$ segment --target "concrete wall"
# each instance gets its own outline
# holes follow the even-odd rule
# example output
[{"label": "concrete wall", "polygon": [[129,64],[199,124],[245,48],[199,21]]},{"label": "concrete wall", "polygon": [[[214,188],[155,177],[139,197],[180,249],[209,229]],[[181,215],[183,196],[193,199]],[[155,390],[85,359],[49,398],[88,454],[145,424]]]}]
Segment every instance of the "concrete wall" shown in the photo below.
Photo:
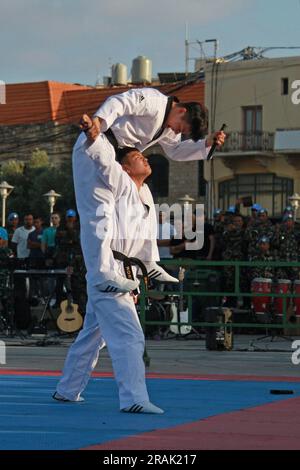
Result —
[{"label": "concrete wall", "polygon": [[33,150],[37,148],[47,151],[51,162],[58,165],[62,160],[71,158],[72,148],[78,134],[77,126],[67,125],[57,125],[53,122],[47,123],[26,125],[4,126],[0,126],[0,163],[12,159],[23,161],[29,160]]}]

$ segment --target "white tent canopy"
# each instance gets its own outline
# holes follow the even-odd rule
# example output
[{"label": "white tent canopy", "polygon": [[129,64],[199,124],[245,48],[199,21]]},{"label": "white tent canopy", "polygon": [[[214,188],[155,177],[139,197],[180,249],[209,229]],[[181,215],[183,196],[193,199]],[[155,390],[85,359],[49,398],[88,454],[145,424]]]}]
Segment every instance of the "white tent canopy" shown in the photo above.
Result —
[{"label": "white tent canopy", "polygon": [[283,152],[285,151],[290,152],[300,152],[300,130],[277,130],[275,134],[274,151],[278,151]]}]

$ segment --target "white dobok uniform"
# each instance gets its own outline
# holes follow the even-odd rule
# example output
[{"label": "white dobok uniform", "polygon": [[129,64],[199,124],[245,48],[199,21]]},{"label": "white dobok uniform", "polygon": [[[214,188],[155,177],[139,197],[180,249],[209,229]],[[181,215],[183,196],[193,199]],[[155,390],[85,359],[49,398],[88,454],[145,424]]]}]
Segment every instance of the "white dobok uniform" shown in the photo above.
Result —
[{"label": "white dobok uniform", "polygon": [[[76,199],[81,225],[81,241],[87,272],[88,305],[83,329],[70,349],[66,361],[62,378],[57,387],[57,392],[70,400],[75,400],[85,388],[91,372],[96,364],[99,352],[105,340],[112,360],[115,377],[119,388],[120,408],[149,400],[145,383],[145,371],[143,359],[144,345],[144,337],[133,301],[129,294],[102,293],[98,287],[103,281],[115,279],[116,273],[124,276],[122,264],[113,258],[112,250],[117,250],[130,257],[137,257],[143,261],[158,261],[159,257],[156,238],[157,228],[155,209],[151,192],[146,184],[138,191],[136,185],[115,159],[115,150],[104,134],[101,134],[91,146],[87,146],[86,137],[82,132],[75,144],[73,154],[73,171]],[[206,159],[208,151],[205,147],[205,141],[194,142],[190,140],[181,141],[181,135],[177,135],[167,127],[156,140],[152,140],[163,125],[168,98],[156,90],[149,88],[141,88],[108,98],[95,114],[103,120],[101,131],[111,128],[120,146],[136,147],[141,151],[158,142],[171,159],[181,161]]]},{"label": "white dobok uniform", "polygon": [[[81,134],[74,148],[73,161],[75,188],[81,227],[81,240],[87,271],[88,303],[84,326],[68,353],[62,378],[57,387],[57,393],[71,400],[76,400],[87,384],[91,372],[96,365],[99,351],[104,344],[104,338],[112,360],[115,376],[119,389],[120,407],[123,408],[149,400],[145,382],[145,371],[143,359],[144,345],[144,336],[132,298],[129,294],[117,294],[101,292],[98,287],[99,281],[99,266],[117,273],[124,277],[123,264],[109,256],[112,249],[122,252],[128,256],[139,257],[144,245],[144,228],[150,226],[149,218],[155,217],[152,195],[147,185],[143,185],[140,191],[132,180],[115,159],[114,149],[102,133],[91,146],[87,146],[85,134]],[[100,254],[100,246],[104,247],[108,255],[101,263]],[[107,233],[107,238],[101,239],[102,235]],[[105,187],[101,187],[100,178]],[[113,265],[109,264],[112,259]],[[134,211],[129,210],[133,207]]]},{"label": "white dobok uniform", "polygon": [[[205,140],[194,141],[190,139],[181,142],[181,134],[176,134],[171,128],[166,128],[160,133],[164,121],[168,101],[168,97],[157,90],[150,88],[141,88],[139,89],[132,89],[122,94],[112,96],[106,100],[94,115],[103,120],[101,128],[103,132],[111,129],[120,147],[134,147],[142,152],[149,147],[157,143],[161,146],[170,159],[179,161],[205,160],[210,149],[205,147]],[[160,259],[156,241],[157,229],[157,221],[152,197],[150,197],[151,207],[149,221],[149,233],[153,234],[151,241],[146,239],[143,248],[140,252],[140,259],[145,262],[156,261]],[[107,261],[109,254],[104,243],[100,257],[102,261],[99,270],[102,280],[113,279],[113,272],[107,268],[114,265],[113,260]],[[100,164],[99,171],[100,176],[102,170]],[[149,162],[151,166],[151,156]],[[103,183],[103,174],[101,177]],[[159,133],[159,137],[155,138]]]}]

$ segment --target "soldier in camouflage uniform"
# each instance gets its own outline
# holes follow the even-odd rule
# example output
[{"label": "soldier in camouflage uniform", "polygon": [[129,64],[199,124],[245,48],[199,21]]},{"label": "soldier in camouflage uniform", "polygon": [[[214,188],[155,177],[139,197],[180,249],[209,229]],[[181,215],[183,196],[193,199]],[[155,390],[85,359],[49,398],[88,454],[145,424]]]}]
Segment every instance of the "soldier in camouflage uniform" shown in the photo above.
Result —
[{"label": "soldier in camouflage uniform", "polygon": [[[276,256],[274,253],[273,248],[271,248],[271,240],[267,237],[263,235],[258,241],[256,253],[251,259],[251,261],[256,262],[262,261],[264,262],[268,262],[276,261]],[[275,275],[275,268],[268,266],[264,267],[254,267],[250,269],[250,282],[256,278],[262,278],[273,279]]]},{"label": "soldier in camouflage uniform", "polygon": [[72,273],[71,280],[71,288],[73,300],[79,307],[79,311],[83,316],[85,313],[87,300],[86,277],[85,279],[86,270],[80,243],[80,233],[75,210],[69,209],[66,214],[66,219],[65,224],[57,229],[56,238],[57,249],[55,258],[56,266],[60,268],[68,268],[68,271]]},{"label": "soldier in camouflage uniform", "polygon": [[[223,252],[222,256],[224,261],[241,261],[245,259],[245,249],[244,236],[243,219],[241,215],[235,214],[226,226],[225,230],[223,234],[222,242],[223,248]],[[223,271],[224,275],[225,288],[226,292],[233,292],[235,287],[235,266],[225,266]],[[232,298],[227,300],[227,306],[234,306],[236,302],[236,298]]]},{"label": "soldier in camouflage uniform", "polygon": [[256,223],[258,220],[258,213],[262,208],[263,207],[259,204],[253,204],[251,208],[251,215],[249,219],[248,220],[247,227],[249,227]]},{"label": "soldier in camouflage uniform", "polygon": [[214,261],[215,260],[221,260],[222,258],[222,243],[223,233],[225,229],[225,215],[221,209],[216,209],[214,213],[213,230],[214,228],[215,236],[215,248],[213,256]]},{"label": "soldier in camouflage uniform", "polygon": [[[277,253],[277,257],[278,261],[287,262],[298,262],[299,239],[299,235],[295,230],[295,224],[292,213],[286,213],[283,218],[282,224],[280,224],[276,233],[274,242]],[[275,276],[279,279],[288,279],[292,281],[299,278],[299,269],[291,267],[292,268],[287,267],[285,268],[278,268]]]},{"label": "soldier in camouflage uniform", "polygon": [[252,221],[247,227],[245,234],[245,242],[247,243],[248,259],[250,260],[260,252],[258,241],[264,236],[269,238],[271,245],[275,234],[275,228],[272,224],[268,217],[268,213],[266,209],[260,209],[258,212],[257,220]]}]

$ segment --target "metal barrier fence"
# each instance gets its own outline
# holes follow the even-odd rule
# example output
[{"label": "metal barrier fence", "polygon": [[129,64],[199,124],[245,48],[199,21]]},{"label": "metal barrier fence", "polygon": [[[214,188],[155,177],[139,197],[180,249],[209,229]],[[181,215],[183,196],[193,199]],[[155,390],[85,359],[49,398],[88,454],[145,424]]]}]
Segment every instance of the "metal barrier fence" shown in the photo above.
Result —
[{"label": "metal barrier fence", "polygon": [[[148,294],[143,283],[141,283],[141,292],[139,304],[140,312],[140,319],[143,329],[149,325],[165,326],[176,325],[179,327],[189,324],[193,327],[220,327],[220,323],[196,322],[192,322],[192,301],[193,297],[213,297],[221,299],[225,297],[247,298],[260,297],[269,297],[282,299],[283,308],[282,315],[282,321],[278,323],[253,322],[249,323],[236,323],[234,322],[230,325],[234,328],[251,328],[274,329],[285,329],[283,328],[293,329],[300,328],[300,315],[295,325],[287,320],[287,306],[291,299],[300,299],[300,293],[296,294],[291,292],[286,294],[273,292],[269,293],[265,293],[242,292],[240,287],[241,273],[242,268],[268,267],[273,268],[298,268],[300,274],[300,263],[296,262],[265,262],[223,261],[205,261],[199,260],[197,261],[184,259],[163,260],[160,264],[172,267],[183,267],[187,269],[200,268],[218,268],[220,273],[223,272],[219,269],[226,267],[234,267],[235,273],[235,287],[233,292],[189,291],[183,291],[182,294],[187,299],[188,311],[188,322],[154,321],[146,320],[147,299]],[[179,295],[179,291],[163,291],[163,295],[168,296]],[[151,291],[152,294],[162,295],[162,291]]]}]

